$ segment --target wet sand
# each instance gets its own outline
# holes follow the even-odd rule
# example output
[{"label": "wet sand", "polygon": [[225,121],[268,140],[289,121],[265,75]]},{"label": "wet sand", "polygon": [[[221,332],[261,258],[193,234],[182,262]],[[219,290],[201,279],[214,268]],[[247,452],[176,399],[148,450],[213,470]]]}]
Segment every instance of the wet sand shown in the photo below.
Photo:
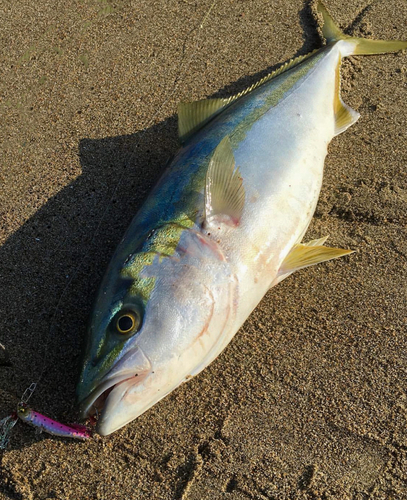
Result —
[{"label": "wet sand", "polygon": [[[320,201],[306,240],[330,234],[330,244],[356,250],[352,256],[298,272],[269,292],[222,355],[209,368],[114,435],[82,443],[35,434],[32,428],[18,423],[6,452],[0,454],[0,499],[330,499],[407,499],[407,287],[407,125],[406,108],[407,54],[350,58],[343,63],[343,99],[362,114],[357,124],[331,142]],[[177,148],[176,103],[236,93],[295,55],[307,53],[321,44],[310,9],[300,0],[217,1],[210,10],[213,1],[59,2],[3,2],[0,9],[1,29],[0,133],[2,160],[0,170],[0,341],[10,356],[7,364],[0,349],[0,418],[12,412],[26,386],[43,376],[30,402],[36,410],[64,422],[76,420],[75,385],[79,374],[81,345],[95,292],[108,262],[127,225]],[[371,2],[326,0],[335,19],[352,34],[376,38],[407,39],[407,2],[400,0]]]}]

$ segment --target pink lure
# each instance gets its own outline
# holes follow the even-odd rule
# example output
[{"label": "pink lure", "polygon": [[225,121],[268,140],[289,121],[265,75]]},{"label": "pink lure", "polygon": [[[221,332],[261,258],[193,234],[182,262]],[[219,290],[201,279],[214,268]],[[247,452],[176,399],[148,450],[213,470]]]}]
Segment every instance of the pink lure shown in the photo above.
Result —
[{"label": "pink lure", "polygon": [[20,419],[39,430],[39,432],[45,431],[44,432],[57,436],[85,440],[91,438],[91,433],[87,427],[79,424],[64,425],[41,414],[33,410],[24,404],[20,403],[17,408],[17,414]]}]

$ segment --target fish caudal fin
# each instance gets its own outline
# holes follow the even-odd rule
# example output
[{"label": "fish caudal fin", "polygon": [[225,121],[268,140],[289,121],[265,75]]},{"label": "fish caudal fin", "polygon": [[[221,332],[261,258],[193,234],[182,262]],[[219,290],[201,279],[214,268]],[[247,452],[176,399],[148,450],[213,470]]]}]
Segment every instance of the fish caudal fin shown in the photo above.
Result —
[{"label": "fish caudal fin", "polygon": [[376,40],[354,37],[344,34],[340,28],[337,25],[327,10],[323,3],[319,0],[317,8],[318,12],[322,14],[323,20],[322,32],[328,44],[336,42],[341,40],[349,42],[342,54],[343,56],[352,55],[369,55],[396,52],[402,50],[407,49],[407,41],[389,40]]},{"label": "fish caudal fin", "polygon": [[340,42],[339,48],[340,54],[336,70],[335,79],[334,109],[335,119],[335,135],[340,134],[359,119],[360,114],[343,102],[340,93],[340,67],[342,58],[351,55],[367,55],[396,52],[407,48],[407,41],[372,40],[368,39],[353,37],[345,34],[337,25],[327,10],[323,3],[319,0],[317,9],[323,18],[322,32],[328,44],[332,44]]},{"label": "fish caudal fin", "polygon": [[[186,103],[180,103],[178,107],[178,127],[180,143],[184,144],[207,124],[234,102],[253,91],[265,83],[287,71],[309,58],[320,49],[316,49],[308,54],[299,56],[287,62],[277,69],[262,78],[247,88],[238,93],[227,98],[218,98]],[[337,25],[321,1],[318,1],[317,11],[323,16],[322,32],[328,44],[342,42],[340,49],[342,57],[353,55],[369,55],[396,52],[407,48],[407,41],[375,40],[353,37],[345,34]],[[336,134],[341,133],[358,119],[359,114],[342,102],[338,93],[338,99],[335,104]]]}]

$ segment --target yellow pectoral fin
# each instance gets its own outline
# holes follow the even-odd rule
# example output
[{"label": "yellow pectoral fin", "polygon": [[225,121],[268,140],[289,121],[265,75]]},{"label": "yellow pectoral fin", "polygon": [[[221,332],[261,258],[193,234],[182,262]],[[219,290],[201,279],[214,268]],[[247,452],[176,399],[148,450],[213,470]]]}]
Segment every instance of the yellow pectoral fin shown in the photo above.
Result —
[{"label": "yellow pectoral fin", "polygon": [[235,165],[235,161],[230,142],[229,136],[226,136],[219,144],[215,150],[208,167],[205,186],[205,219],[207,223],[214,218],[218,218],[230,225],[238,225],[243,211],[245,200],[245,191],[239,169]]},{"label": "yellow pectoral fin", "polygon": [[354,253],[355,251],[322,246],[322,244],[326,241],[327,237],[313,240],[305,244],[295,244],[283,262],[280,268],[277,279],[271,284],[273,286],[284,279],[289,275],[297,270],[330,260]]}]

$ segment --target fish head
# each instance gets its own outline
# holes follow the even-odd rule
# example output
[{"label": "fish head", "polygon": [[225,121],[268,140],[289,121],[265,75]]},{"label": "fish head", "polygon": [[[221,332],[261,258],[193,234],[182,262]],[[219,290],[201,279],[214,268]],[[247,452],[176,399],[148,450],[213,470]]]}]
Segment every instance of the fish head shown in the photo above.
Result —
[{"label": "fish head", "polygon": [[97,432],[102,435],[108,435],[136,418],[184,381],[189,379],[207,365],[210,354],[222,338],[222,334],[231,317],[232,284],[228,264],[221,253],[212,242],[208,243],[198,232],[185,231],[172,255],[155,252],[140,252],[123,260],[124,264],[118,264],[120,252],[113,259],[100,289],[90,323],[84,364],[77,390],[83,417],[101,410],[97,425]]}]

